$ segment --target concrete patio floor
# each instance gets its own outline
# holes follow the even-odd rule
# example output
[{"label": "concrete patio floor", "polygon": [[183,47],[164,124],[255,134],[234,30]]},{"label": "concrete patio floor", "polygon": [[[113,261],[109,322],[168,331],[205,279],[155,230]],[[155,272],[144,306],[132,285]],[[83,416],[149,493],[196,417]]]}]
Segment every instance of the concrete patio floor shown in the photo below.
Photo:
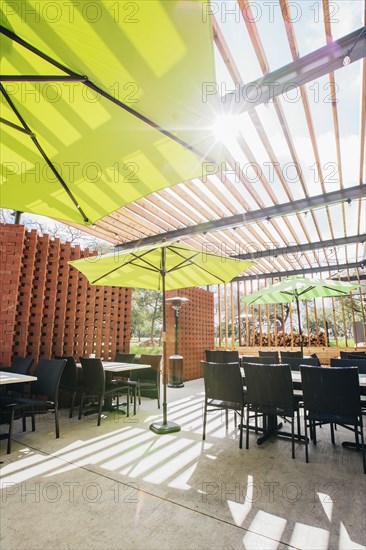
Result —
[{"label": "concrete patio floor", "polygon": [[228,433],[221,413],[209,415],[206,442],[202,442],[203,396],[203,380],[195,380],[178,389],[168,389],[169,419],[182,425],[181,432],[160,437],[149,430],[150,423],[162,417],[154,400],[144,398],[137,415],[129,418],[117,413],[110,413],[97,428],[94,415],[69,422],[67,411],[62,414],[60,439],[54,439],[54,420],[52,414],[37,419],[36,432],[22,433],[20,423],[16,424],[12,453],[6,456],[6,442],[1,442],[2,495],[0,521],[1,533],[0,550],[25,549],[180,549],[285,548],[338,549],[365,548],[366,540],[365,520],[366,514],[365,480],[360,453],[342,448],[341,442],[354,436],[339,427],[336,433],[336,446],[331,445],[329,425],[317,430],[318,446],[310,446],[310,463],[306,465],[303,444],[296,443],[296,460],[291,460],[291,441],[272,439],[259,447],[254,432],[250,436],[250,449],[238,448],[238,434],[231,414]]}]

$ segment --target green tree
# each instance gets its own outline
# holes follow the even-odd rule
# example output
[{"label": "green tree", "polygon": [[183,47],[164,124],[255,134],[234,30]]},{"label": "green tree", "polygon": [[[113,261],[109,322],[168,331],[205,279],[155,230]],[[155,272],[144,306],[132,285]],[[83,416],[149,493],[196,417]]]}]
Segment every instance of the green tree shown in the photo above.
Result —
[{"label": "green tree", "polygon": [[152,290],[142,289],[134,289],[132,295],[131,326],[131,332],[132,336],[137,337],[139,340],[143,337],[147,337],[153,340],[157,333],[161,331],[162,321],[162,302],[161,292]]}]

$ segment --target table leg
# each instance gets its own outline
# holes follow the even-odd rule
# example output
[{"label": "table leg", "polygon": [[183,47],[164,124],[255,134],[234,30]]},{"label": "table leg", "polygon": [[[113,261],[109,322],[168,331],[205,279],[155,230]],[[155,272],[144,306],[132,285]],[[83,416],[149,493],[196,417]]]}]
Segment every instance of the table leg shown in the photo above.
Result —
[{"label": "table leg", "polygon": [[[277,417],[276,415],[268,414],[270,415],[265,415],[266,419],[266,427],[263,431],[263,435],[260,436],[257,440],[257,445],[260,445],[264,442],[270,437],[274,435],[279,435],[277,434],[282,433],[278,431],[282,428],[282,423],[277,424]],[[283,434],[287,434],[288,433],[286,432],[282,432]],[[288,435],[291,437],[291,436],[290,432]]]},{"label": "table leg", "polygon": [[[273,436],[278,436],[292,439],[292,435],[291,432],[283,431],[281,429],[283,426],[282,422],[278,423],[277,419],[277,415],[269,414],[264,416],[266,416],[266,427],[263,431],[263,435],[260,436],[257,440],[257,445],[261,445],[269,438]],[[300,434],[300,441],[305,441],[305,436]],[[299,438],[296,436],[298,441]]]}]

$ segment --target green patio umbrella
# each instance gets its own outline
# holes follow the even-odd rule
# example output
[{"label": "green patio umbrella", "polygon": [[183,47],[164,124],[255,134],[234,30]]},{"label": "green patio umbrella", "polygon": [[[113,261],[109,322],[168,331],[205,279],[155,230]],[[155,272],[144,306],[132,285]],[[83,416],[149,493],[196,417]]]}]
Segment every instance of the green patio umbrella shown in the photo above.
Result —
[{"label": "green patio umbrella", "polygon": [[214,284],[228,283],[238,274],[252,266],[253,262],[235,260],[222,256],[207,253],[204,249],[200,250],[175,242],[166,242],[136,249],[118,250],[114,253],[98,257],[92,257],[69,262],[74,267],[84,274],[92,285],[129,287],[162,290],[163,320],[163,423],[153,423],[149,428],[158,434],[171,433],[180,430],[180,426],[167,420],[167,377],[166,332],[165,291],[196,286],[204,286]]},{"label": "green patio umbrella", "polygon": [[154,0],[79,2],[38,2],[2,0],[0,33],[1,61],[0,69],[1,157],[0,206],[86,225],[91,224],[124,205],[158,190],[202,175],[204,161],[222,160],[207,128],[212,124],[213,104],[218,98],[202,98],[203,84],[215,82],[212,28],[208,18],[201,15],[209,11],[207,1],[195,0],[188,2]]},{"label": "green patio umbrella", "polygon": [[249,305],[266,305],[296,302],[299,328],[301,351],[303,351],[302,330],[301,324],[299,300],[313,299],[320,297],[333,297],[349,295],[349,293],[358,288],[359,285],[346,282],[331,280],[313,279],[299,276],[285,279],[266,288],[263,288],[249,295],[243,297],[243,301]]}]

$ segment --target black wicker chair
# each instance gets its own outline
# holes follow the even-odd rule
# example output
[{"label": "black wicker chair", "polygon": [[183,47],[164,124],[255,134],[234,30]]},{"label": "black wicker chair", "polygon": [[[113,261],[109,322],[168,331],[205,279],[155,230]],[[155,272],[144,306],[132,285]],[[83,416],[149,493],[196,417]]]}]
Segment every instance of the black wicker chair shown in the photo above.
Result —
[{"label": "black wicker chair", "polygon": [[53,409],[55,416],[55,425],[56,439],[60,436],[59,422],[58,391],[61,377],[67,360],[44,359],[39,361],[34,374],[38,379],[31,384],[31,396],[43,396],[45,399],[27,398],[14,398],[10,396],[1,396],[0,402],[1,410],[1,423],[9,425],[7,453],[11,453],[11,442],[13,430],[13,424],[15,420],[22,418],[23,422],[23,432],[26,428],[26,418],[31,416],[32,422],[32,431],[35,431],[35,416],[39,414],[44,414]]},{"label": "black wicker chair", "polygon": [[116,362],[129,363],[133,363],[136,356],[135,354],[131,353],[127,353],[117,352],[114,360]]},{"label": "black wicker chair", "polygon": [[294,433],[295,415],[297,412],[297,420],[298,436],[300,439],[300,425],[298,400],[294,397],[290,366],[287,364],[271,364],[245,363],[244,366],[246,389],[247,413],[246,436],[246,448],[249,448],[249,416],[251,411],[257,414],[263,414],[263,429],[266,430],[267,426],[266,418],[270,415],[275,416],[279,415],[287,419],[291,419],[292,458],[295,458],[295,440]]},{"label": "black wicker chair", "polygon": [[65,392],[71,393],[71,400],[69,412],[69,419],[73,418],[73,414],[76,396],[76,395],[82,391],[82,373],[81,369],[77,367],[76,362],[73,356],[59,356],[55,355],[55,359],[65,359],[66,361],[65,367],[61,377],[59,389]]},{"label": "black wicker chair", "polygon": [[[29,372],[34,360],[33,357],[27,357],[15,356],[12,361],[12,362],[9,368],[4,367],[0,369],[6,372],[10,372],[18,374],[27,375]],[[10,384],[9,388],[4,389],[4,393],[13,394],[15,393],[21,396],[25,396],[24,395],[27,384],[21,383]]]},{"label": "black wicker chair", "polygon": [[265,365],[270,364],[274,364],[273,359],[272,357],[268,357],[248,356],[242,356],[241,358],[241,362],[243,366],[247,363],[252,363]]},{"label": "black wicker chair", "polygon": [[134,361],[138,363],[150,365],[152,367],[148,368],[135,370],[131,370],[130,375],[130,382],[134,384],[137,390],[139,400],[139,404],[141,404],[141,395],[150,396],[148,397],[156,398],[158,403],[158,407],[160,410],[160,386],[161,374],[160,367],[162,355],[156,355],[142,354],[139,358]]},{"label": "black wicker chair", "polygon": [[117,396],[117,409],[119,406],[119,402],[118,398],[120,394],[127,393],[127,416],[129,416],[129,397],[130,387],[111,381],[106,381],[105,371],[104,371],[102,362],[100,358],[88,358],[80,357],[80,362],[82,366],[82,387],[79,411],[79,419],[80,421],[82,414],[87,412],[84,407],[85,396],[88,395],[97,398],[97,425],[100,426],[103,402],[106,397],[110,397]]},{"label": "black wicker chair", "polygon": [[290,365],[292,371],[299,371],[301,365],[310,366],[320,366],[320,362],[318,358],[301,358],[287,357],[285,361],[286,361],[286,363]]},{"label": "black wicker chair", "polygon": [[331,358],[330,361],[330,367],[342,368],[351,367],[358,367],[360,375],[361,374],[366,374],[366,359],[360,359],[359,357],[355,359],[339,359]]},{"label": "black wicker chair", "polygon": [[287,351],[285,350],[280,352],[281,360],[281,362],[286,362],[287,358],[302,358],[303,356],[303,352],[301,351]]},{"label": "black wicker chair", "polygon": [[206,437],[206,431],[207,413],[209,406],[211,411],[221,410],[225,410],[226,414],[226,427],[228,427],[228,411],[232,410],[239,414],[241,418],[239,426],[240,430],[239,447],[242,448],[242,436],[243,428],[245,399],[239,363],[218,363],[201,361],[203,372],[205,391],[205,398],[203,428],[203,441]]},{"label": "black wicker chair", "polygon": [[[363,426],[361,410],[358,371],[357,367],[331,368],[300,366],[301,373],[304,403],[305,445],[306,462],[309,462],[307,433],[308,427],[314,443],[316,446],[316,425],[330,423],[332,444],[335,444],[334,429],[335,424],[341,425],[354,432],[356,445],[362,452],[364,473],[366,473],[366,457],[363,433]],[[359,440],[361,438],[361,446]]]},{"label": "black wicker chair", "polygon": [[219,362],[226,363],[239,363],[240,359],[239,356],[239,352],[236,350],[221,350],[221,354],[222,360]]},{"label": "black wicker chair", "polygon": [[[114,378],[122,385],[129,386],[133,391],[130,395],[131,403],[133,400],[133,407],[134,415],[136,415],[137,388],[136,382],[131,380],[131,371],[126,371],[122,373],[115,373]],[[131,353],[127,353],[117,352],[114,360],[117,362],[128,363],[134,363],[136,356],[136,354]]]},{"label": "black wicker chair", "polygon": [[365,359],[366,361],[366,352],[354,352],[340,351],[340,358],[343,359]]},{"label": "black wicker chair", "polygon": [[259,350],[259,357],[268,357],[272,358],[272,363],[279,363],[280,361],[279,356],[279,352],[277,351],[265,351]]},{"label": "black wicker chair", "polygon": [[205,357],[207,362],[220,363],[222,363],[223,362],[222,357],[222,351],[220,350],[205,350]]}]

